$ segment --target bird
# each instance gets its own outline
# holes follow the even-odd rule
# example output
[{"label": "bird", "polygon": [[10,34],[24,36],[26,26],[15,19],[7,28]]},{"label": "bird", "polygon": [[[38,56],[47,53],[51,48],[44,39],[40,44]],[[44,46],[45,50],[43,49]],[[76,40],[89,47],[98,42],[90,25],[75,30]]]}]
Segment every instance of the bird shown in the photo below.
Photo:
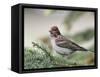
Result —
[{"label": "bird", "polygon": [[57,26],[52,26],[50,30],[49,31],[50,35],[50,39],[52,47],[58,54],[64,55],[68,55],[74,53],[76,51],[88,51],[88,50],[80,46],[67,38],[61,34],[61,33]]}]

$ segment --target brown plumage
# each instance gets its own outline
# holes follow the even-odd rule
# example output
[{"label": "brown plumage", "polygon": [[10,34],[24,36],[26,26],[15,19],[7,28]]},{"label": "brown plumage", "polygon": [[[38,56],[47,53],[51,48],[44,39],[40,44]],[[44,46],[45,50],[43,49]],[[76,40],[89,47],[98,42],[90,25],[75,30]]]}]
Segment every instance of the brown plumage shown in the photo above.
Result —
[{"label": "brown plumage", "polygon": [[72,49],[74,51],[80,50],[81,51],[88,51],[86,49],[82,47],[71,41],[67,39],[63,36],[62,35],[58,35],[58,36],[55,41],[58,46],[65,48]]},{"label": "brown plumage", "polygon": [[[51,39],[52,45],[55,51],[57,51],[59,53],[64,54],[69,54],[74,52],[75,51],[86,51],[88,50],[78,45],[70,40],[69,40],[62,35],[61,34],[57,26],[53,26],[49,32],[50,32]],[[69,53],[67,53],[67,52],[68,52]]]}]

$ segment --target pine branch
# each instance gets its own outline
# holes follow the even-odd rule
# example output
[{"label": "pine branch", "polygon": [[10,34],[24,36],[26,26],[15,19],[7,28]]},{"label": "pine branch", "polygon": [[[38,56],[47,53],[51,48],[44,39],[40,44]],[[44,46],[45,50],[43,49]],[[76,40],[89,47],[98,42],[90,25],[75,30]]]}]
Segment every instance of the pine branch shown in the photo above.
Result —
[{"label": "pine branch", "polygon": [[41,46],[34,42],[32,42],[33,46],[35,46],[39,48],[40,49],[46,53],[44,54],[47,54],[50,58],[52,62],[53,58],[50,53],[50,52],[47,51],[46,48],[41,47]]},{"label": "pine branch", "polygon": [[57,57],[50,54],[50,52],[47,52],[49,51],[45,49],[47,48],[44,48],[36,43],[34,42],[32,42],[33,46],[35,46],[42,50],[43,51],[49,56],[51,61],[53,61],[53,64],[56,65],[62,66],[75,65],[79,65],[79,64],[75,62],[71,62],[66,59],[67,60],[61,59],[58,58],[58,61],[57,58]]}]

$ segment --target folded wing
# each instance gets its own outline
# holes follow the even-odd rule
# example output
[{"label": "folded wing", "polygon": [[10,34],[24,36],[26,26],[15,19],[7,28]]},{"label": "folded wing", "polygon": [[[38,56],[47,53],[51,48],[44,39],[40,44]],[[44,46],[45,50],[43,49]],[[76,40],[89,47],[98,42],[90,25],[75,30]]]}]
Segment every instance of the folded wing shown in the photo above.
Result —
[{"label": "folded wing", "polygon": [[63,36],[59,35],[56,39],[55,41],[57,46],[65,48],[72,49],[74,51],[80,50],[83,51],[88,51],[86,49],[78,45],[71,41],[67,39]]}]

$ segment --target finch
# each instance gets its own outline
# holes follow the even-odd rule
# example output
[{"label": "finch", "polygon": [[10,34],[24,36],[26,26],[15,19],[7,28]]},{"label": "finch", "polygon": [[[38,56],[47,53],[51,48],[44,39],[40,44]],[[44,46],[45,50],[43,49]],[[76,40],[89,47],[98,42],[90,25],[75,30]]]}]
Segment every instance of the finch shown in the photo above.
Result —
[{"label": "finch", "polygon": [[88,50],[80,46],[68,39],[63,36],[60,32],[57,26],[53,26],[53,28],[52,26],[49,32],[50,32],[50,38],[52,46],[53,49],[58,53],[62,55],[68,55],[75,52],[76,51],[88,51]]}]

